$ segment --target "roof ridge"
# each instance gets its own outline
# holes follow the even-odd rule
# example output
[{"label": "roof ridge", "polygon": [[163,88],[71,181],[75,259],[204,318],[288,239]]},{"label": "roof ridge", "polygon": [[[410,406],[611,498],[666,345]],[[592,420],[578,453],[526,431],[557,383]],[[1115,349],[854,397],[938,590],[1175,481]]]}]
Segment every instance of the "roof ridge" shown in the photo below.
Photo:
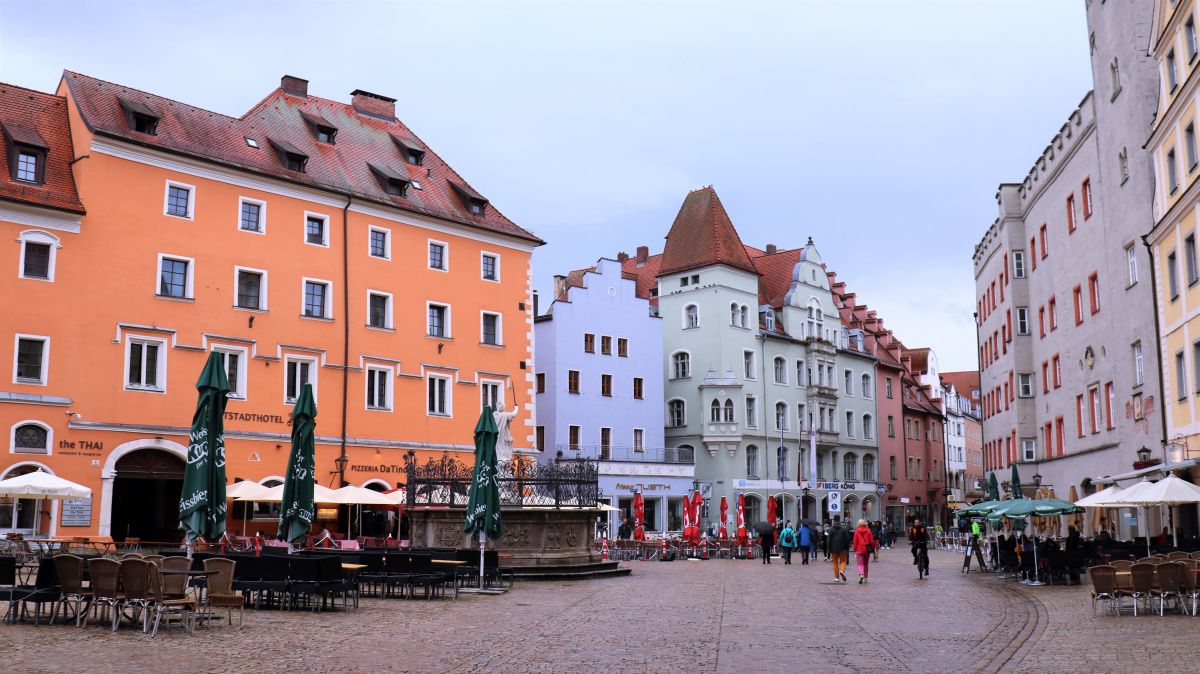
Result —
[{"label": "roof ridge", "polygon": [[4,86],[26,91],[40,95],[65,101],[66,97],[51,92],[47,92],[20,85],[7,82],[0,82],[0,86]]},{"label": "roof ridge", "polygon": [[223,117],[230,120],[237,121],[241,121],[243,117],[233,117],[225,113],[201,107],[172,98],[127,85],[73,71],[64,68],[64,74],[70,74],[100,82],[164,100],[195,110]]}]

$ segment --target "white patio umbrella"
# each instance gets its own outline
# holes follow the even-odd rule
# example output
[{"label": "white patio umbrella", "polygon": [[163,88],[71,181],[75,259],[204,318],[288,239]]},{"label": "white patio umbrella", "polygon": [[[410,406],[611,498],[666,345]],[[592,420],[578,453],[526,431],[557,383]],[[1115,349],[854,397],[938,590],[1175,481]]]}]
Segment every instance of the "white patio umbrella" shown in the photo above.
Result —
[{"label": "white patio umbrella", "polygon": [[[1155,483],[1147,481],[1143,481],[1137,483],[1114,494],[1103,501],[1094,504],[1095,506],[1121,508],[1125,507],[1142,508],[1146,507],[1146,504],[1135,500],[1144,492],[1153,487]],[[1147,531],[1146,533],[1147,556],[1150,554],[1150,538]]]},{"label": "white patio umbrella", "polygon": [[1085,507],[1109,507],[1102,504],[1122,490],[1114,484],[1100,491],[1073,502],[1076,506]]},{"label": "white patio umbrella", "polygon": [[[1183,504],[1195,504],[1200,503],[1200,488],[1174,475],[1169,475],[1163,479],[1139,490],[1136,494],[1129,495],[1124,494],[1120,497],[1122,501],[1140,506],[1147,507],[1155,505],[1173,507]],[[1173,544],[1177,545],[1177,533],[1172,531]]]},{"label": "white patio umbrella", "polygon": [[37,515],[41,509],[40,501],[46,499],[57,500],[83,498],[91,498],[92,490],[85,486],[72,482],[39,469],[35,471],[0,481],[0,498],[22,498],[37,499],[38,503],[35,512],[34,530],[37,531]]},{"label": "white patio umbrella", "polygon": [[227,486],[226,491],[226,495],[228,499],[248,500],[264,500],[270,488],[250,480],[243,480]]},{"label": "white patio umbrella", "polygon": [[383,493],[362,487],[352,485],[348,485],[333,491],[341,499],[339,503],[352,506],[358,506],[360,531],[361,536],[361,509],[362,505],[392,506],[396,505],[391,498]]},{"label": "white patio umbrella", "polygon": [[[238,501],[277,502],[282,502],[284,486],[282,484],[267,489],[260,494],[249,497],[241,497],[234,499]],[[318,484],[314,485],[314,503],[331,504],[338,504],[342,503],[335,492],[336,491]]]}]

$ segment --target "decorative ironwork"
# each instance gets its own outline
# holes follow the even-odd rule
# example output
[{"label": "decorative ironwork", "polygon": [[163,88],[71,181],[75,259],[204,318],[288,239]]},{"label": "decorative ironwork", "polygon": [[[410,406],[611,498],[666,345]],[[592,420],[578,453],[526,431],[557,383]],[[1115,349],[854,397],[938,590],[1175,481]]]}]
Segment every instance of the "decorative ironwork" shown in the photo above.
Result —
[{"label": "decorative ironwork", "polygon": [[[547,463],[532,461],[518,455],[510,462],[497,465],[497,478],[502,504],[508,506],[565,508],[595,508],[602,495],[599,485],[597,462],[585,459],[562,459]],[[405,458],[407,478],[407,505],[415,506],[466,507],[473,467],[444,452],[439,459],[429,458],[422,464],[417,461],[415,453],[410,451]]]}]

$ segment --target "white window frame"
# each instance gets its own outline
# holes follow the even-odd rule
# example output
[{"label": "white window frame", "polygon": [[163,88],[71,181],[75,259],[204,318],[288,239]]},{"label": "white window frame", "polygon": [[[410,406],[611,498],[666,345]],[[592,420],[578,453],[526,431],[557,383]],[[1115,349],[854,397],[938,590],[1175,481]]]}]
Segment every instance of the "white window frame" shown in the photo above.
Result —
[{"label": "white window frame", "polygon": [[[261,235],[265,236],[267,232],[267,202],[265,201],[248,197],[240,196],[238,202],[235,224],[237,231],[249,234]],[[255,230],[247,230],[241,227],[242,219],[242,205],[247,203],[259,206],[259,229]]]},{"label": "white window frame", "polygon": [[873,393],[874,381],[872,375],[869,373],[863,373],[860,377],[861,397],[864,399],[873,399]]},{"label": "white window frame", "polygon": [[846,416],[846,435],[850,438],[856,438],[855,430],[854,415],[853,410],[848,410],[845,412]]},{"label": "white window frame", "polygon": [[[688,424],[688,408],[687,401],[681,397],[674,397],[666,400],[666,419],[668,428],[685,428]],[[678,401],[682,406],[681,424],[676,425],[672,425],[671,411],[671,404]]]},{"label": "white window frame", "polygon": [[1030,318],[1029,307],[1016,307],[1016,323],[1015,321],[1016,333],[1019,336],[1028,336],[1030,333]]},{"label": "white window frame", "polygon": [[[333,320],[333,300],[334,286],[333,282],[325,279],[310,277],[302,277],[300,293],[299,314],[301,318],[317,320],[322,320],[329,321]],[[310,316],[305,313],[306,301],[306,287],[309,282],[323,284],[326,286],[324,313],[320,316]]]},{"label": "white window frame", "polygon": [[[383,260],[392,260],[392,231],[388,228],[376,225],[369,225],[368,229],[367,246],[367,254],[368,258]],[[374,232],[382,232],[385,236],[384,256],[373,255],[372,248],[371,234]]]},{"label": "white window frame", "polygon": [[[757,413],[758,409],[757,404],[757,397],[753,395],[746,395],[744,405],[744,413],[746,417],[745,424],[746,428],[757,428]],[[753,406],[753,410],[750,410],[751,405]]]},{"label": "white window frame", "polygon": [[[394,330],[393,313],[394,302],[392,293],[368,288],[366,302],[366,327],[378,330]],[[382,326],[375,326],[370,324],[371,314],[371,300],[372,296],[379,296],[384,297],[387,301],[385,316],[385,324]]]},{"label": "white window frame", "polygon": [[[426,373],[425,394],[424,399],[426,403],[426,416],[449,418],[453,418],[453,377],[450,375],[435,373]],[[445,387],[445,393],[441,402],[445,412],[436,412],[429,409],[429,392],[430,382],[436,379],[442,380],[446,382]]]},{"label": "white window frame", "polygon": [[309,378],[308,382],[311,386],[313,393],[314,401],[318,396],[318,376],[319,360],[313,356],[291,355],[285,355],[283,371],[284,379],[284,390],[283,403],[289,405],[294,405],[299,395],[303,385],[297,376],[297,385],[296,398],[289,397],[287,377],[289,364],[294,362],[298,363],[305,362],[309,364]]},{"label": "white window frame", "polygon": [[[125,341],[124,365],[122,371],[123,388],[130,391],[147,392],[162,394],[167,394],[167,352],[168,344],[167,339],[139,334],[128,334]],[[144,344],[153,344],[158,347],[157,364],[157,371],[159,384],[155,387],[150,387],[143,385],[133,385],[128,381],[128,377],[131,354],[131,347],[134,342]]]},{"label": "white window frame", "polygon": [[1126,255],[1127,279],[1127,286],[1134,286],[1138,281],[1139,272],[1136,251],[1136,244],[1131,243],[1125,247]]},{"label": "white window frame", "polygon": [[1144,360],[1144,349],[1140,340],[1131,344],[1131,349],[1133,357],[1134,371],[1135,378],[1134,387],[1144,384],[1145,379]]},{"label": "white window frame", "polygon": [[[489,346],[504,346],[503,333],[503,316],[500,312],[485,310],[480,310],[480,343]],[[484,320],[485,316],[494,316],[496,319],[496,340],[495,344],[484,342]]]},{"label": "white window frame", "polygon": [[[53,282],[55,278],[57,250],[62,247],[60,240],[57,236],[41,230],[27,230],[20,233],[18,240],[20,244],[20,249],[18,271],[18,278],[44,282]],[[44,245],[48,245],[50,249],[46,279],[25,275],[25,266],[26,246],[30,243]]]},{"label": "white window frame", "polygon": [[[17,421],[10,426],[10,430],[9,453],[21,456],[49,456],[53,454],[54,446],[54,430],[52,426],[40,420],[34,419],[26,419]],[[17,452],[15,442],[15,433],[18,428],[27,425],[31,425],[38,426],[47,432],[46,449],[45,453],[23,452]],[[8,469],[13,468],[17,466],[10,466]]]},{"label": "white window frame", "polygon": [[1036,439],[1024,438],[1020,440],[1021,448],[1021,456],[1022,460],[1028,462],[1037,460],[1037,443]]},{"label": "white window frame", "polygon": [[[437,339],[450,339],[453,337],[452,324],[452,308],[449,303],[432,301],[426,301],[425,306],[425,311],[423,317],[423,321],[426,327],[425,335]],[[443,335],[432,335],[429,331],[429,309],[434,306],[443,307],[445,310],[445,315]]]},{"label": "white window frame", "polygon": [[[777,400],[772,409],[773,411],[775,423],[774,430],[777,431],[790,432],[790,406],[787,401]],[[780,414],[780,405],[783,405],[782,416]]]},{"label": "white window frame", "polygon": [[[681,349],[671,353],[668,359],[668,365],[669,369],[668,376],[668,380],[676,380],[687,379],[691,377],[692,373],[691,355],[689,351]],[[687,373],[683,376],[676,376],[675,357],[680,354],[687,355]]]},{"label": "white window frame", "polygon": [[[501,279],[501,254],[485,250],[480,252],[480,277],[482,281],[496,283],[500,283]],[[494,259],[495,279],[488,279],[483,274],[483,261],[485,257],[490,257]]]},{"label": "white window frame", "polygon": [[[699,308],[697,303],[691,302],[683,307],[681,318],[682,323],[681,327],[685,330],[692,329],[698,329],[701,323],[699,313]],[[695,310],[695,325],[689,325],[689,321],[688,317],[690,308]]]},{"label": "white window frame", "polygon": [[[12,383],[20,385],[46,386],[48,381],[48,373],[50,354],[51,338],[47,336],[22,333],[16,333],[14,337]],[[40,379],[36,381],[18,379],[17,372],[20,340],[39,341],[43,343],[43,347],[40,368]]]},{"label": "white window frame", "polygon": [[[264,312],[268,311],[268,270],[234,265],[233,288],[233,307],[238,310],[253,312]],[[255,309],[241,306],[238,303],[240,272],[246,272],[259,274],[260,278],[259,300],[259,308]]]},{"label": "white window frame", "polygon": [[[249,361],[249,350],[244,347],[221,344],[211,346],[211,351],[224,354],[231,354],[239,357],[239,365],[236,382],[230,382],[232,389],[227,397],[238,400],[247,400],[247,387],[248,379],[247,372]],[[228,365],[226,360],[224,364],[225,371],[228,377]]]},{"label": "white window frame", "polygon": [[851,369],[845,368],[843,372],[843,388],[845,389],[843,392],[846,397],[855,397],[854,392],[854,381],[853,372]]},{"label": "white window frame", "polygon": [[[742,362],[744,379],[753,381],[757,381],[757,368],[756,353],[754,350],[744,349],[743,352],[743,360]],[[750,354],[749,368],[746,367],[746,355]]]},{"label": "white window frame", "polygon": [[[194,220],[194,213],[197,194],[196,187],[193,185],[169,179],[165,181],[164,189],[163,214],[167,216],[191,221]],[[168,212],[170,191],[172,187],[182,188],[189,191],[187,214],[184,216],[173,214]]]},{"label": "white window frame", "polygon": [[[195,258],[166,253],[157,253],[156,273],[154,280],[154,294],[156,298],[172,300],[194,300]],[[178,297],[161,294],[161,280],[164,258],[169,260],[187,262],[187,273],[185,279],[185,297]]]},{"label": "white window frame", "polygon": [[873,422],[873,417],[870,413],[863,414],[862,421],[863,439],[868,440],[873,440],[875,436]]},{"label": "white window frame", "polygon": [[801,358],[795,361],[797,366],[796,369],[797,387],[803,388],[807,388],[808,383],[807,380],[808,371],[807,362]]},{"label": "white window frame", "polygon": [[1026,278],[1027,272],[1025,257],[1025,252],[1022,250],[1014,250],[1012,253],[1012,272],[1013,278],[1021,279]]},{"label": "white window frame", "polygon": [[[364,367],[364,410],[375,412],[381,411],[390,413],[393,409],[394,397],[394,375],[395,371],[393,367],[384,365],[369,364]],[[384,373],[384,395],[386,399],[386,405],[382,406],[377,405],[373,406],[368,404],[370,391],[376,384],[374,377],[380,372]]]},{"label": "white window frame", "polygon": [[[301,230],[302,236],[302,240],[305,245],[328,248],[330,247],[330,218],[327,214],[305,211],[303,217]],[[310,218],[320,219],[323,223],[322,230],[322,243],[313,243],[308,240],[307,227],[307,223]]]},{"label": "white window frame", "polygon": [[[425,259],[427,269],[442,272],[450,272],[450,246],[447,242],[434,239],[427,239],[427,245],[425,251]],[[442,258],[443,266],[441,268],[430,266],[430,246],[435,244],[443,246],[443,254]]]},{"label": "white window frame", "polygon": [[1017,398],[1034,398],[1034,378],[1032,373],[1017,373]]},{"label": "white window frame", "polygon": [[[777,356],[772,359],[773,373],[773,380],[776,385],[788,385],[788,366],[787,359],[782,356]],[[778,366],[782,363],[782,367]]]},{"label": "white window frame", "polygon": [[636,452],[645,452],[645,429],[641,428],[633,428],[631,435],[632,449]]},{"label": "white window frame", "polygon": [[502,380],[487,378],[479,378],[480,392],[480,400],[481,410],[484,403],[483,398],[484,387],[495,386],[497,391],[496,402],[500,404],[505,404],[505,382]]}]

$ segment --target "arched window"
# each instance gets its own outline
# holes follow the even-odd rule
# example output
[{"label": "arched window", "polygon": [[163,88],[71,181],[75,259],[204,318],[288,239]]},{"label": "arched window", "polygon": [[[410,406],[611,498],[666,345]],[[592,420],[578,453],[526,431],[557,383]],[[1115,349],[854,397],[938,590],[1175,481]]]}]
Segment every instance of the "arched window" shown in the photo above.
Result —
[{"label": "arched window", "polygon": [[18,271],[20,278],[48,281],[54,281],[57,249],[61,247],[59,238],[47,232],[36,230],[25,230],[17,237],[21,245],[20,258]]},{"label": "arched window", "polygon": [[49,427],[37,422],[19,422],[13,429],[11,449],[12,453],[33,454],[49,454],[50,442],[50,432]]},{"label": "arched window", "polygon": [[754,445],[748,445],[746,449],[746,474],[748,478],[758,478],[758,462],[757,447]]},{"label": "arched window", "polygon": [[724,422],[731,423],[735,421],[734,414],[734,404],[732,399],[727,399],[724,404]]},{"label": "arched window", "polygon": [[844,470],[843,479],[847,481],[852,481],[856,480],[857,464],[857,456],[853,453],[845,453],[843,460]]},{"label": "arched window", "polygon": [[823,312],[820,302],[815,298],[810,298],[807,309],[806,337],[813,338],[823,338]]},{"label": "arched window", "polygon": [[782,356],[778,356],[773,359],[774,377],[775,384],[787,384],[787,370],[786,361]]},{"label": "arched window", "polygon": [[867,454],[862,458],[862,477],[863,481],[872,482],[876,480],[875,463],[875,456]]},{"label": "arched window", "polygon": [[739,320],[740,327],[746,328],[749,327],[748,312],[748,307],[745,305],[741,305],[739,312],[740,312],[740,322]]},{"label": "arched window", "polygon": [[668,404],[668,422],[670,427],[683,427],[686,423],[686,414],[685,401],[677,399],[671,400]]},{"label": "arched window", "polygon": [[699,326],[698,311],[698,306],[694,304],[689,304],[684,309],[684,328],[696,328]]},{"label": "arched window", "polygon": [[871,414],[864,414],[862,421],[862,437],[869,440],[873,438],[873,420]]},{"label": "arched window", "polygon": [[672,355],[672,379],[681,379],[690,377],[690,355],[686,352],[678,352]]},{"label": "arched window", "polygon": [[721,414],[722,410],[720,402],[717,400],[712,400],[710,407],[710,421],[715,423],[721,421]]},{"label": "arched window", "polygon": [[775,407],[776,425],[774,429],[784,431],[788,430],[788,407],[786,403],[782,402],[778,402]]},{"label": "arched window", "polygon": [[731,303],[730,307],[731,315],[731,325],[736,326],[740,326],[740,315],[741,317],[740,306],[736,303]]},{"label": "arched window", "polygon": [[864,373],[861,378],[861,394],[863,398],[868,399],[872,398],[873,394],[873,388],[871,375],[867,373]]},{"label": "arched window", "polygon": [[777,478],[783,481],[788,474],[788,465],[789,453],[787,447],[777,447]]}]

